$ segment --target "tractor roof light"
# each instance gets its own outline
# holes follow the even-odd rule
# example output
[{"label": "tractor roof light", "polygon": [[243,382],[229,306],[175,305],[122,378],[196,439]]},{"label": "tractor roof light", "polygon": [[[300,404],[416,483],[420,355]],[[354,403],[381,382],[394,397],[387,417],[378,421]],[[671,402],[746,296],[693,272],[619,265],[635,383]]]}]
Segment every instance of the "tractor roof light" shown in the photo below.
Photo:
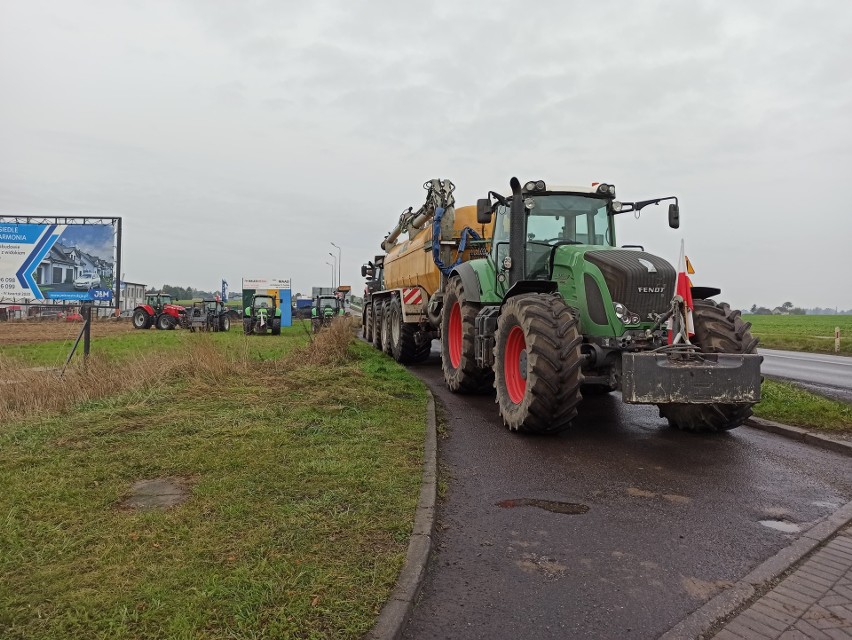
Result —
[{"label": "tractor roof light", "polygon": [[623,205],[620,201],[614,200],[612,203],[612,210],[617,213],[621,211]]},{"label": "tractor roof light", "polygon": [[542,191],[546,190],[546,183],[542,180],[536,180],[538,181],[531,180],[524,184],[523,190],[528,192],[535,191]]},{"label": "tractor roof light", "polygon": [[610,185],[605,183],[601,183],[597,188],[598,192],[604,194],[615,196],[615,189],[614,185]]}]

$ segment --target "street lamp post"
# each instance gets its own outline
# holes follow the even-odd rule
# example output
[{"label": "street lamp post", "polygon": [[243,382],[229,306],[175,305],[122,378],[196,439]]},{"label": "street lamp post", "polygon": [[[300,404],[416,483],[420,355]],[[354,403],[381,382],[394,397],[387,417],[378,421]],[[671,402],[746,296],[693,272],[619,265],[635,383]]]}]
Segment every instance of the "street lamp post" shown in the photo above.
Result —
[{"label": "street lamp post", "polygon": [[[337,258],[332,252],[328,252],[328,255],[331,256],[334,262],[335,270],[337,270],[337,264],[338,266]],[[339,281],[338,279],[337,286],[339,286]],[[334,276],[333,279],[334,281]]]},{"label": "street lamp post", "polygon": [[342,285],[341,278],[342,256],[342,251],[340,247],[333,242],[329,243],[338,250],[338,282],[337,280],[338,287]]},{"label": "street lamp post", "polygon": [[326,261],[325,263],[331,267],[331,277],[332,289],[334,289],[335,266],[333,263]]}]

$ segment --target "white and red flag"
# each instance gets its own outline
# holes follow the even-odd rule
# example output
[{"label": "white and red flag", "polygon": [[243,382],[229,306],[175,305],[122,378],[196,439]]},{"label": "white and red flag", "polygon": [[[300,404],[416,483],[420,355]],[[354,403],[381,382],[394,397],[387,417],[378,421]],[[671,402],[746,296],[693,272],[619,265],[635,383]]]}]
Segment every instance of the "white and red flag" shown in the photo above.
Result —
[{"label": "white and red flag", "polygon": [[[675,290],[675,295],[683,298],[683,305],[679,305],[679,310],[684,316],[681,322],[677,323],[677,327],[685,327],[686,335],[681,335],[679,340],[674,333],[675,324],[672,317],[668,322],[668,344],[675,342],[688,342],[687,336],[691,337],[695,335],[693,316],[694,305],[691,290],[692,284],[687,274],[694,274],[694,270],[685,252],[684,242],[682,239],[679,259]],[[683,333],[682,328],[679,333]]]}]

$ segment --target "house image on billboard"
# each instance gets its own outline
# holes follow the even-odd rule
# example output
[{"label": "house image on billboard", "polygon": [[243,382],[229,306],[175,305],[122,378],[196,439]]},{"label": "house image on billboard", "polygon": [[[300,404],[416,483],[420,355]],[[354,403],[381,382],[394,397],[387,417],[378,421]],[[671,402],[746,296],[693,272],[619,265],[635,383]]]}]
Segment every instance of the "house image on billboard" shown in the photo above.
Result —
[{"label": "house image on billboard", "polygon": [[56,242],[34,272],[34,278],[37,283],[42,285],[59,284],[73,284],[76,279],[84,274],[91,274],[99,276],[105,281],[110,282],[113,274],[111,262],[82,251],[76,247],[68,247]]}]

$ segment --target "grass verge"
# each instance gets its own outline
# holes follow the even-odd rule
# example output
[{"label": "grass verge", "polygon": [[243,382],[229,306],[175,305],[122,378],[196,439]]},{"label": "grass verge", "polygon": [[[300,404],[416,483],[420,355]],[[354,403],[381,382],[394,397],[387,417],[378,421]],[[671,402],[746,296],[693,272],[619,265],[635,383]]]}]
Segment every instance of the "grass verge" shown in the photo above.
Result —
[{"label": "grass verge", "polygon": [[[392,587],[404,559],[420,482],[426,397],[423,385],[393,362],[367,346],[336,336],[311,340],[300,326],[281,337],[206,336],[171,351],[181,363],[159,377],[115,396],[106,396],[77,405],[75,410],[3,425],[0,435],[0,638],[356,638],[369,629]],[[192,489],[187,503],[165,511],[124,509],[118,506],[135,480],[174,477]],[[256,340],[262,353],[241,357],[253,347],[244,342]]]},{"label": "grass verge", "polygon": [[812,428],[824,431],[829,434],[837,434],[848,435],[852,434],[852,405],[825,398],[805,390],[794,384],[766,379],[762,385],[762,401],[754,407],[754,414],[758,417],[790,425]]},{"label": "grass verge", "polygon": [[852,355],[852,316],[844,315],[822,316],[771,316],[744,314],[742,318],[752,324],[751,333],[760,339],[760,346],[765,348],[818,353],[835,353],[834,330],[839,326],[841,333],[841,344],[840,355]]}]

